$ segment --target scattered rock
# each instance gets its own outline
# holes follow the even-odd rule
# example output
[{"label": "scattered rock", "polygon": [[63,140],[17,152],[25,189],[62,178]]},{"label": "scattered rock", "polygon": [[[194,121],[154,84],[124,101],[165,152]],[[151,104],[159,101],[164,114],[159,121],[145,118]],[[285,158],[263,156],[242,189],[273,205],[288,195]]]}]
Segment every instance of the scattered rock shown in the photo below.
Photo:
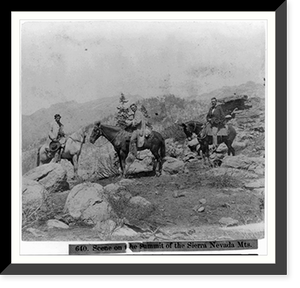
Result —
[{"label": "scattered rock", "polygon": [[223,226],[229,227],[233,226],[237,226],[238,224],[238,220],[233,219],[230,217],[222,217],[219,221],[219,223]]},{"label": "scattered rock", "polygon": [[195,215],[191,217],[190,220],[191,222],[195,222],[195,221],[199,220],[199,216]]},{"label": "scattered rock", "polygon": [[265,163],[265,159],[261,157],[249,157],[242,154],[240,154],[233,157],[229,156],[228,156],[223,159],[222,167],[232,168],[245,170],[256,173],[255,172],[256,169],[260,169],[264,170]]},{"label": "scattered rock", "polygon": [[199,212],[201,212],[199,213],[204,212],[205,208],[203,206],[201,207],[196,211]]},{"label": "scattered rock", "polygon": [[135,160],[129,167],[128,172],[130,174],[145,172],[148,172],[152,171],[152,159],[149,160],[151,161],[145,161],[150,158],[146,158],[142,161]]},{"label": "scattered rock", "polygon": [[206,202],[206,199],[203,198],[199,200],[199,203],[202,204],[206,204],[207,200]]},{"label": "scattered rock", "polygon": [[116,222],[110,219],[108,219],[106,220],[97,222],[97,223],[93,229],[96,230],[102,234],[107,236],[108,235],[112,234],[112,233],[116,227],[117,226]]},{"label": "scattered rock", "polygon": [[48,228],[53,228],[64,229],[68,229],[69,227],[68,225],[63,222],[56,219],[50,219],[52,220],[48,220],[47,223]]},{"label": "scattered rock", "polygon": [[30,232],[32,234],[36,237],[43,237],[45,233],[44,233],[41,231],[35,228],[29,227],[31,228],[27,228],[26,231]]},{"label": "scattered rock", "polygon": [[129,204],[142,207],[147,208],[151,207],[152,205],[149,201],[144,198],[140,196],[135,196],[130,199]]},{"label": "scattered rock", "polygon": [[185,193],[180,191],[174,191],[173,194],[174,199],[175,198],[184,197],[185,195]]},{"label": "scattered rock", "polygon": [[254,188],[252,191],[263,197],[264,195],[264,190],[266,189],[262,188]]},{"label": "scattered rock", "polygon": [[138,233],[132,229],[126,226],[124,226],[120,228],[115,230],[112,235],[112,236],[117,237],[122,237],[122,240],[124,240],[123,237],[134,237],[138,235]]},{"label": "scattered rock", "polygon": [[118,184],[114,184],[113,183],[106,185],[104,188],[105,192],[109,195],[111,196],[116,194],[120,189],[121,188]]},{"label": "scattered rock", "polygon": [[185,163],[182,161],[172,157],[165,157],[165,161],[163,165],[163,174],[166,175],[171,175],[176,174],[183,171],[184,169]]},{"label": "scattered rock", "polygon": [[214,168],[210,170],[203,173],[205,175],[210,176],[214,176],[229,175],[241,181],[247,181],[247,179],[254,179],[258,178],[258,175],[256,173],[246,170],[234,168],[226,168],[222,166],[220,167]]},{"label": "scattered rock", "polygon": [[265,180],[263,179],[257,179],[257,180],[247,183],[243,186],[246,186],[244,187],[251,190],[265,187]]},{"label": "scattered rock", "polygon": [[218,153],[222,153],[227,152],[228,149],[225,143],[222,143],[217,147],[216,152]]},{"label": "scattered rock", "polygon": [[136,183],[136,181],[131,179],[121,179],[118,183],[119,185],[125,187],[129,185],[132,185]]},{"label": "scattered rock", "polygon": [[196,159],[196,154],[192,152],[190,152],[188,153],[184,156],[182,160],[185,162],[190,161],[192,161]]},{"label": "scattered rock", "polygon": [[67,181],[67,171],[60,164],[56,163],[48,163],[50,164],[45,164],[37,167],[29,171],[25,174],[24,175],[25,178],[36,181],[40,184],[44,186],[46,190],[50,193],[53,193],[67,190],[69,189],[69,185]]},{"label": "scattered rock", "polygon": [[248,144],[248,141],[241,142],[235,141],[232,143],[232,146],[235,150],[236,152],[242,150],[246,148]]}]

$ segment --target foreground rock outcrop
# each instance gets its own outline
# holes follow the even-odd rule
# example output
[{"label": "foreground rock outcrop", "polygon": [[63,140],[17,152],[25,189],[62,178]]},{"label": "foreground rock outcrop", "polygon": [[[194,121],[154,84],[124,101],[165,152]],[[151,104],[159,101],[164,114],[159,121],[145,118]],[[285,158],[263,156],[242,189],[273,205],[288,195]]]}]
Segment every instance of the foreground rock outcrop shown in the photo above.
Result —
[{"label": "foreground rock outcrop", "polygon": [[66,212],[75,219],[85,222],[86,224],[95,225],[99,222],[102,222],[107,220],[113,216],[112,208],[105,195],[103,187],[99,184],[95,183],[86,182],[75,186],[70,192],[67,198],[65,205],[65,212]]},{"label": "foreground rock outcrop", "polygon": [[23,176],[24,178],[35,181],[42,185],[49,193],[54,193],[66,190],[68,190],[69,186],[68,182],[67,181],[67,172],[63,167],[61,164],[55,163],[48,163],[50,164],[45,164],[37,167],[29,171],[25,174]]}]

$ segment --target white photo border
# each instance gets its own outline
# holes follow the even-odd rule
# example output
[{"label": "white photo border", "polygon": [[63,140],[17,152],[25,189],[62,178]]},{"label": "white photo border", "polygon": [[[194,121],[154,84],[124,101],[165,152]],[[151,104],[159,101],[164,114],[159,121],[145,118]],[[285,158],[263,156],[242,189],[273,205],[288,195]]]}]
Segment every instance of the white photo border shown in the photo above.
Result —
[{"label": "white photo border", "polygon": [[[275,246],[276,242],[275,224],[275,193],[276,189],[275,184],[276,153],[275,149],[276,119],[276,90],[275,60],[276,46],[275,36],[276,30],[276,14],[274,10],[270,12],[16,12],[12,12],[12,91],[11,106],[12,119],[12,164],[11,201],[12,205],[11,264],[17,264],[42,263],[46,264],[63,263],[73,264],[77,263],[86,264],[138,264],[173,263],[184,264],[229,264],[276,264]],[[267,249],[267,254],[255,256],[225,255],[212,257],[203,253],[199,256],[185,254],[180,256],[161,255],[149,256],[142,255],[130,257],[120,255],[95,257],[87,256],[73,256],[63,255],[66,248],[72,242],[31,243],[35,245],[48,245],[51,249],[50,255],[21,255],[21,224],[20,205],[21,169],[21,125],[20,72],[20,21],[54,21],[117,20],[138,20],[148,21],[155,20],[170,21],[174,20],[179,21],[228,20],[267,20],[267,38],[266,69],[267,73],[266,114],[267,139],[266,146],[266,180],[267,194],[266,203],[267,207],[265,239],[259,241],[259,245]],[[56,254],[51,255],[55,250]]]}]

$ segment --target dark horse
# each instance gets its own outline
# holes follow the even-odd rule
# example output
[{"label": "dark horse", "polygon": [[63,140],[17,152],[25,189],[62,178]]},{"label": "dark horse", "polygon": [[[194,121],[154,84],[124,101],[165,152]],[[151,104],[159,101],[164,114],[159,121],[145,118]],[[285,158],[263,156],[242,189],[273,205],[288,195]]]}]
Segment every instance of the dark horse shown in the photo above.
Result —
[{"label": "dark horse", "polygon": [[[189,138],[192,137],[192,134],[195,133],[200,144],[200,149],[202,152],[204,158],[204,160],[206,156],[209,160],[209,145],[213,144],[212,136],[207,135],[206,132],[206,125],[208,125],[208,123],[203,123],[196,121],[188,121],[190,122],[182,123],[181,126],[183,127],[185,135]],[[228,155],[232,154],[233,156],[235,155],[235,151],[233,147],[232,148],[232,144],[236,136],[236,131],[232,125],[228,125],[228,135],[226,136],[218,136],[218,144],[225,143],[228,149]]]},{"label": "dark horse", "polygon": [[[90,136],[90,142],[93,143],[101,136],[103,136],[109,141],[110,141],[118,155],[121,169],[122,171],[122,175],[125,176],[127,171],[126,166],[126,159],[129,152],[129,148],[131,133],[126,131],[119,127],[102,124],[100,121],[95,122],[93,130]],[[152,153],[155,159],[153,167],[153,171],[157,174],[155,175],[160,177],[162,169],[163,159],[165,156],[165,141],[161,134],[155,131],[152,131],[148,138],[145,138],[144,145],[136,149],[141,150],[149,149]],[[157,161],[159,165],[158,171],[156,171],[157,165]]]}]

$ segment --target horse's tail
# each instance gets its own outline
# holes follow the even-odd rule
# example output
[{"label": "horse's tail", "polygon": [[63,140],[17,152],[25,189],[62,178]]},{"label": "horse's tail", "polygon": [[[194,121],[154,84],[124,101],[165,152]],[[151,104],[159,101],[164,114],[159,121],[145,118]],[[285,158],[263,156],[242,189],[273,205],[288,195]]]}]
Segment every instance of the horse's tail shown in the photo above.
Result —
[{"label": "horse's tail", "polygon": [[39,166],[40,162],[40,151],[41,147],[39,147],[37,153],[37,166]]},{"label": "horse's tail", "polygon": [[232,125],[228,125],[228,140],[233,142],[233,141],[235,138],[237,134],[237,133],[233,126]]}]

